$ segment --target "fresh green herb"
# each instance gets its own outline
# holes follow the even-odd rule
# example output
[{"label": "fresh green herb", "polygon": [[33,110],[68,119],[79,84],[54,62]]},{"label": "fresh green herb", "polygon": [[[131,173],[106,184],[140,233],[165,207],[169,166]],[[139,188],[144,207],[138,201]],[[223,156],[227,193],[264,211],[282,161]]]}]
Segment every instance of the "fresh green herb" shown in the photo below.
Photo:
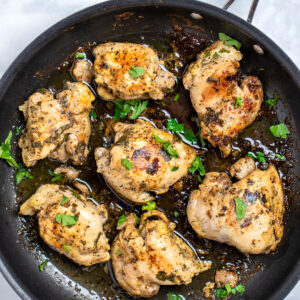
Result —
[{"label": "fresh green herb", "polygon": [[45,267],[49,260],[50,259],[46,259],[43,263],[39,265],[40,272],[43,272]]},{"label": "fresh green herb", "polygon": [[205,51],[205,53],[204,53],[206,57],[209,57],[211,55],[210,51]]},{"label": "fresh green herb", "polygon": [[245,291],[245,286],[243,285],[237,285],[234,289],[238,292],[239,292],[241,296],[242,296]]},{"label": "fresh green herb", "polygon": [[220,49],[219,53],[230,53],[230,51],[224,48]]},{"label": "fresh green herb", "polygon": [[52,170],[48,170],[48,174],[53,178],[51,178],[51,182],[54,182],[62,180],[62,173],[55,174]]},{"label": "fresh green herb", "polygon": [[275,94],[272,96],[274,97],[266,100],[265,101],[265,102],[272,106],[275,106],[278,100],[278,96],[279,95]]},{"label": "fresh green herb", "polygon": [[184,131],[184,125],[180,123],[179,123],[174,119],[168,119],[167,124],[167,130],[171,131],[172,132],[178,132],[183,133]]},{"label": "fresh green herb", "polygon": [[285,157],[283,155],[279,154],[276,153],[275,156],[276,157],[280,159],[281,160],[285,160]]},{"label": "fresh green herb", "polygon": [[204,146],[205,148],[205,144],[206,145],[204,140],[200,135],[200,141],[202,149]]},{"label": "fresh green herb", "polygon": [[125,118],[132,110],[132,113],[130,117],[130,119],[135,119],[144,111],[148,104],[148,101],[142,101],[138,99],[134,100],[129,100],[125,101],[118,98],[115,102],[115,114],[114,118],[115,120],[119,120]]},{"label": "fresh green herb", "polygon": [[168,293],[167,295],[169,300],[183,300],[183,298],[181,296],[174,293]]},{"label": "fresh green herb", "polygon": [[253,153],[249,152],[248,151],[247,156],[248,156],[254,159],[256,159],[256,157]]},{"label": "fresh green herb", "polygon": [[77,52],[75,55],[76,58],[79,59],[86,59],[86,54],[81,52]]},{"label": "fresh green herb", "polygon": [[178,158],[179,156],[176,150],[175,150],[170,142],[162,139],[156,135],[154,134],[155,141],[158,143],[164,144],[163,145],[163,147],[165,151],[169,154],[170,158]]},{"label": "fresh green herb", "polygon": [[224,44],[228,46],[232,46],[237,47],[235,48],[239,50],[241,48],[242,44],[238,41],[223,33],[219,33],[218,36],[219,36],[219,40],[224,41]]},{"label": "fresh green herb", "polygon": [[266,157],[265,159],[264,153],[260,152],[258,152],[256,153],[258,161],[261,163],[265,163],[266,161]]},{"label": "fresh green herb", "polygon": [[192,143],[196,143],[197,142],[197,138],[193,131],[190,129],[185,128],[184,131],[184,138],[188,141]]},{"label": "fresh green herb", "polygon": [[98,117],[96,112],[94,112],[96,111],[92,109],[90,113],[90,117],[94,119],[96,119]]},{"label": "fresh green herb", "polygon": [[227,298],[229,295],[227,291],[225,290],[227,289],[221,288],[217,289],[216,290],[216,294],[217,298]]},{"label": "fresh green herb", "polygon": [[122,225],[126,222],[126,218],[125,214],[122,214],[118,220],[117,222],[117,226],[121,226]]},{"label": "fresh green herb", "polygon": [[239,198],[235,197],[234,199],[235,203],[236,216],[236,220],[238,221],[245,218],[246,213],[247,205],[244,201]]},{"label": "fresh green herb", "polygon": [[235,294],[237,293],[235,292],[239,292],[241,296],[242,296],[245,291],[245,287],[243,285],[239,285],[234,288],[231,288],[229,284],[225,284],[225,288],[220,288],[216,290],[216,296],[219,298],[226,298],[231,295],[230,294],[230,293]]},{"label": "fresh green herb", "polygon": [[129,73],[130,77],[134,79],[136,78],[144,75],[144,67],[132,67],[129,71]]},{"label": "fresh green herb", "polygon": [[76,223],[78,219],[76,216],[72,216],[65,214],[57,214],[56,217],[56,222],[61,224],[63,226],[74,226]]},{"label": "fresh green herb", "polygon": [[260,71],[264,71],[265,69],[261,67],[262,68],[257,69]]},{"label": "fresh green herb", "polygon": [[179,168],[178,166],[174,166],[171,170],[173,172],[177,171]]},{"label": "fresh green herb", "polygon": [[148,201],[145,203],[147,204],[142,206],[142,210],[152,211],[153,210],[156,208],[156,202],[154,201]]},{"label": "fresh green herb", "polygon": [[60,205],[62,205],[68,201],[70,199],[64,195],[63,196],[63,197],[60,203]]},{"label": "fresh green herb", "polygon": [[189,168],[189,172],[193,174],[197,171],[198,171],[201,176],[204,176],[205,174],[205,169],[200,158],[200,157],[197,156],[192,163],[191,167]]},{"label": "fresh green herb", "polygon": [[228,293],[229,295],[232,290],[229,283],[226,283],[225,286],[225,288]]},{"label": "fresh green herb", "polygon": [[219,56],[219,55],[216,51],[213,56],[213,59],[217,59]]},{"label": "fresh green herb", "polygon": [[64,245],[64,249],[68,252],[70,252],[70,248],[66,245]]},{"label": "fresh green herb", "polygon": [[121,160],[122,165],[128,170],[131,170],[134,164],[129,160],[127,159],[129,158],[125,158]]},{"label": "fresh green herb", "polygon": [[174,216],[177,217],[179,216],[179,212],[178,211],[174,211]]},{"label": "fresh green herb", "polygon": [[16,135],[20,135],[22,131],[22,130],[21,126],[17,126],[19,127],[16,127]]},{"label": "fresh green herb", "polygon": [[284,123],[279,123],[281,124],[274,125],[269,128],[271,132],[275,137],[282,138],[286,139],[288,134],[290,133],[289,129],[287,127]]},{"label": "fresh green herb", "polygon": [[120,249],[116,250],[116,254],[119,256],[122,256],[122,254],[120,250],[118,250]]},{"label": "fresh green herb", "polygon": [[140,223],[140,218],[135,214],[134,213],[134,217],[137,225],[138,224]]},{"label": "fresh green herb", "polygon": [[197,178],[200,184],[202,181],[202,177],[199,175],[197,175]]},{"label": "fresh green herb", "polygon": [[180,96],[180,95],[178,92],[174,97],[174,101],[177,102],[179,100]]},{"label": "fresh green herb", "polygon": [[166,105],[164,101],[162,101],[161,104],[164,108]]},{"label": "fresh green herb", "polygon": [[0,158],[4,159],[9,165],[17,169],[20,169],[20,167],[10,153],[11,147],[12,131],[10,131],[5,141],[1,143],[0,148]]},{"label": "fresh green herb", "polygon": [[237,107],[242,105],[242,103],[243,99],[239,97],[236,97],[236,99],[234,107],[237,108]]},{"label": "fresh green herb", "polygon": [[16,174],[16,181],[18,185],[22,180],[25,176],[28,179],[32,180],[33,178],[33,177],[28,170],[22,169],[20,169]]}]

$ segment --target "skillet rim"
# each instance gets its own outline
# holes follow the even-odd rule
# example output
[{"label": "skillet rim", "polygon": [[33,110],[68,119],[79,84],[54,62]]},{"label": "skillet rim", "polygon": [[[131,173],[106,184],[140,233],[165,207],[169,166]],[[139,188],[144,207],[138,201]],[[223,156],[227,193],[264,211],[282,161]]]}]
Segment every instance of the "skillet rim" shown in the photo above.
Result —
[{"label": "skillet rim", "polygon": [[[213,5],[194,0],[112,0],[93,5],[79,11],[59,21],[50,27],[36,38],[18,55],[5,72],[0,80],[0,102],[1,100],[17,74],[27,62],[47,44],[51,42],[55,37],[63,33],[63,31],[78,23],[80,23],[86,19],[122,9],[131,9],[142,6],[173,7],[188,9],[197,11],[201,10],[204,13],[236,26],[239,30],[251,35],[261,45],[270,52],[275,59],[286,71],[300,90],[300,72],[298,68],[281,48],[261,31],[241,18],[231,13]],[[11,266],[7,264],[0,247],[0,270],[4,277],[17,294],[23,299],[34,299],[35,297],[23,283],[21,279],[13,276],[13,271]],[[300,254],[298,259],[295,263],[293,268],[278,288],[272,292],[272,299],[282,299],[288,294],[298,281],[300,277]]]}]

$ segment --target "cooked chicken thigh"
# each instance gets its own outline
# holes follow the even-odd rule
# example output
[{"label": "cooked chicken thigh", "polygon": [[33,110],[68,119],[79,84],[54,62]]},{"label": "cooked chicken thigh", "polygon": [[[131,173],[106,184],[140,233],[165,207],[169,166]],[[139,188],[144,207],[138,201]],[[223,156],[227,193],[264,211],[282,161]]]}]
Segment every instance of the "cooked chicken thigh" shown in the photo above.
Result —
[{"label": "cooked chicken thigh", "polygon": [[[173,232],[175,224],[170,222],[162,212],[156,211],[151,211],[142,215],[140,225],[138,230],[132,222],[133,216],[128,216],[129,221],[125,224],[113,243],[111,253],[113,267],[116,278],[119,284],[133,296],[150,297],[158,293],[160,285],[172,285],[189,284],[194,276],[209,269],[212,263],[205,261],[200,261],[190,247],[180,238]],[[149,219],[155,217],[157,219]]]},{"label": "cooked chicken thigh", "polygon": [[[102,174],[109,184],[117,193],[134,202],[139,203],[144,203],[153,199],[152,195],[147,192],[151,191],[160,194],[167,192],[170,186],[188,173],[188,169],[196,155],[195,151],[190,147],[168,132],[154,128],[151,123],[141,120],[137,120],[136,124],[128,124],[119,122],[115,124],[113,128],[116,133],[113,145],[110,150],[103,148],[96,148],[95,153],[95,157],[98,167],[97,171]],[[169,143],[170,147],[177,152],[178,157],[171,157],[164,149],[163,144],[155,140],[155,136]]]},{"label": "cooked chicken thigh", "polygon": [[201,133],[202,138],[206,139],[214,146],[218,146],[224,157],[228,156],[231,151],[231,142],[238,133],[253,122],[258,114],[263,98],[263,92],[262,85],[258,78],[253,76],[248,76],[243,79],[241,85],[237,85],[240,77],[239,62],[242,58],[241,52],[230,46],[226,46],[222,41],[217,41],[198,55],[197,61],[191,64],[184,76],[183,81],[185,88],[189,90],[192,103],[200,119]]},{"label": "cooked chicken thigh", "polygon": [[[90,266],[102,262],[108,261],[110,258],[108,241],[103,231],[103,225],[106,221],[108,217],[107,211],[103,205],[97,206],[83,196],[67,187],[63,187],[55,184],[45,184],[40,187],[20,208],[19,214],[31,216],[38,212],[39,232],[44,241],[52,248],[65,255],[79,265]],[[70,218],[72,223],[66,223],[72,225],[67,226],[64,222],[70,222]]]},{"label": "cooked chicken thigh", "polygon": [[67,82],[65,90],[56,95],[56,100],[48,90],[43,90],[33,93],[24,104],[19,107],[27,121],[25,129],[19,141],[19,146],[22,150],[22,156],[24,163],[27,167],[32,166],[39,160],[48,157],[64,162],[71,160],[73,164],[78,165],[83,164],[88,154],[88,144],[90,133],[90,124],[89,115],[91,108],[91,103],[95,98],[93,94],[85,84],[79,82],[75,83]]},{"label": "cooked chicken thigh", "polygon": [[[172,89],[175,83],[174,75],[168,71],[164,71],[161,66],[165,62],[157,60],[157,53],[149,47],[144,45],[129,43],[118,43],[108,42],[110,43],[100,44],[94,49],[95,59],[94,65],[95,75],[95,81],[98,87],[97,92],[104,100],[113,100],[120,98],[126,100],[140,98],[150,98],[160,100],[164,98],[166,91]],[[143,67],[143,75],[136,77],[130,75],[130,70],[136,67]]]},{"label": "cooked chicken thigh", "polygon": [[93,77],[93,66],[91,62],[87,60],[85,60],[79,59],[81,60],[76,60],[74,64],[73,69],[72,71],[73,75],[77,81],[83,81],[89,83],[90,83]]},{"label": "cooked chicken thigh", "polygon": [[[268,169],[264,171],[256,169],[248,175],[236,183],[232,183],[227,175],[224,173],[213,172],[207,173],[205,178],[199,189],[191,193],[187,209],[187,215],[190,224],[200,237],[210,239],[233,246],[245,254],[259,254],[263,253],[267,254],[276,248],[282,238],[283,232],[284,198],[282,185],[277,172],[274,166],[270,165]],[[238,199],[244,202],[243,206],[247,205],[245,216],[238,220],[238,211],[242,208],[236,205]],[[248,173],[244,170],[244,174]]]}]

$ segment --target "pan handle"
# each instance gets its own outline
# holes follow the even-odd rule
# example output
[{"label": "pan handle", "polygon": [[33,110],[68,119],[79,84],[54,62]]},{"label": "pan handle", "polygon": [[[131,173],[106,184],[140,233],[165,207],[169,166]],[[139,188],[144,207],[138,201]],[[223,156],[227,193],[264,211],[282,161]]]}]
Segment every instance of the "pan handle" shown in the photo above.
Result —
[{"label": "pan handle", "polygon": [[[252,22],[254,15],[256,9],[258,4],[259,0],[253,0],[252,3],[247,19],[247,22],[252,23]],[[223,7],[224,10],[228,10],[228,8],[232,5],[235,0],[228,0],[224,6]]]}]

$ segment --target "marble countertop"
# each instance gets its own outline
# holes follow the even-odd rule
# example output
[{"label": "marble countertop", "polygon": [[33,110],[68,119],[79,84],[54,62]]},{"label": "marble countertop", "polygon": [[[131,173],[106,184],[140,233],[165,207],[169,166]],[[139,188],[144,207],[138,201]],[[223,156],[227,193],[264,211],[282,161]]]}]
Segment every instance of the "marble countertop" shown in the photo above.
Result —
[{"label": "marble countertop", "polygon": [[[63,18],[77,11],[92,5],[104,1],[94,0],[65,0],[61,1],[57,0],[0,0],[0,39],[1,43],[0,52],[0,78],[19,53],[36,37],[49,27]],[[300,39],[299,35],[300,19],[298,15],[300,10],[300,0],[261,0],[258,5],[252,24],[261,30],[278,44],[283,49],[300,69],[300,57],[299,53],[300,45]],[[233,13],[245,19],[248,13],[251,1],[241,0],[236,0],[229,10]],[[20,299],[0,274],[0,299],[16,300]],[[300,293],[300,282],[295,287],[285,299],[288,300],[298,300]],[[224,0],[204,0],[202,1],[221,7],[226,1]]]}]

